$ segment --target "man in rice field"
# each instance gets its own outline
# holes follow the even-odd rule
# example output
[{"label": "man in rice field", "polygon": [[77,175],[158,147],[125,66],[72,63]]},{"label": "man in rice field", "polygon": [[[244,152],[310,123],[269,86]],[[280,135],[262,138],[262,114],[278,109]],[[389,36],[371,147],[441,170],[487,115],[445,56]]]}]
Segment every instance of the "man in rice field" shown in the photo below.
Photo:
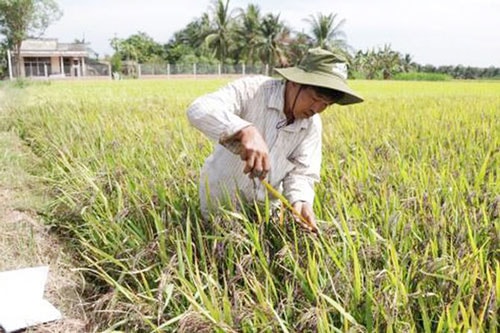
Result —
[{"label": "man in rice field", "polygon": [[213,152],[206,160],[201,172],[200,187],[200,197],[202,213],[206,218],[219,207],[228,203],[233,207],[242,202],[265,201],[266,190],[261,181],[265,180],[276,189],[281,192],[293,207],[308,223],[304,227],[311,230],[316,230],[315,216],[312,207],[314,196],[314,183],[319,181],[321,160],[322,126],[319,114],[332,104],[344,105],[362,102],[362,98],[347,86],[345,65],[340,63],[335,55],[325,50],[316,48],[309,50],[297,67],[275,69],[284,79],[275,79],[264,76],[254,76],[241,78],[214,92],[197,98],[189,107],[187,112],[190,122],[207,136],[217,142]]}]

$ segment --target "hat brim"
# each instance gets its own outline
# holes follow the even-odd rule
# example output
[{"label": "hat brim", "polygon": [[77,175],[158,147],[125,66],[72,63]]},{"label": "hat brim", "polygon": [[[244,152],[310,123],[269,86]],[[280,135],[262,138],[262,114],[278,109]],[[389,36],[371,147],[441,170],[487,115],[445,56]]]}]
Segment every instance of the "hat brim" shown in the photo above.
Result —
[{"label": "hat brim", "polygon": [[308,72],[296,67],[285,68],[275,69],[276,72],[288,80],[296,83],[326,88],[343,92],[344,96],[339,100],[335,102],[336,104],[345,105],[363,102],[363,98],[356,93],[346,84],[344,80],[334,75],[327,75],[320,73]]}]

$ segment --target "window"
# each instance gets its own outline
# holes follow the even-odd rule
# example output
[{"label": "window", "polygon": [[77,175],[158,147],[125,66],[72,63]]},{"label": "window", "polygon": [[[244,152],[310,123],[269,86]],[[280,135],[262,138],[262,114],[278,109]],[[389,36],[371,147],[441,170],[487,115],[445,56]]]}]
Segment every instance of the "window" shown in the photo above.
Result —
[{"label": "window", "polygon": [[51,74],[51,59],[48,57],[24,57],[25,77],[38,76],[43,76]]}]

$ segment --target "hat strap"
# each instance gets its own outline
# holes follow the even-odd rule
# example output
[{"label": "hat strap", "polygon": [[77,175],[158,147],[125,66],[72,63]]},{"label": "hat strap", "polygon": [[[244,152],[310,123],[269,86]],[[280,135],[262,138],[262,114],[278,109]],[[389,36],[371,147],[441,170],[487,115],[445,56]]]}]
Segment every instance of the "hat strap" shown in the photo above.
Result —
[{"label": "hat strap", "polygon": [[303,85],[301,84],[299,84],[299,89],[296,94],[291,108],[291,119],[289,119],[285,111],[285,115],[287,116],[287,125],[292,124],[295,120],[295,118],[293,114],[294,108],[295,110],[296,103],[301,92],[303,88]]}]

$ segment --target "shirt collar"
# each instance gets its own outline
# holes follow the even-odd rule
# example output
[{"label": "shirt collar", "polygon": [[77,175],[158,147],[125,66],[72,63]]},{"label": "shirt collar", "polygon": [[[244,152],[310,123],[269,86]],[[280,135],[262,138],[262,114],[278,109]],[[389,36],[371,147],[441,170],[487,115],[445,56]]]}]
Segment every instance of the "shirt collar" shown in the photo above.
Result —
[{"label": "shirt collar", "polygon": [[279,112],[283,113],[284,105],[285,80],[273,80],[272,83],[273,85],[271,91],[270,97],[268,103],[268,108],[273,109]]},{"label": "shirt collar", "polygon": [[[271,89],[271,93],[267,107],[280,113],[285,120],[284,107],[284,97],[286,84],[286,80],[273,80],[273,89]],[[296,132],[302,129],[308,128],[312,119],[296,119],[293,124],[283,127],[282,129],[289,132]]]}]

